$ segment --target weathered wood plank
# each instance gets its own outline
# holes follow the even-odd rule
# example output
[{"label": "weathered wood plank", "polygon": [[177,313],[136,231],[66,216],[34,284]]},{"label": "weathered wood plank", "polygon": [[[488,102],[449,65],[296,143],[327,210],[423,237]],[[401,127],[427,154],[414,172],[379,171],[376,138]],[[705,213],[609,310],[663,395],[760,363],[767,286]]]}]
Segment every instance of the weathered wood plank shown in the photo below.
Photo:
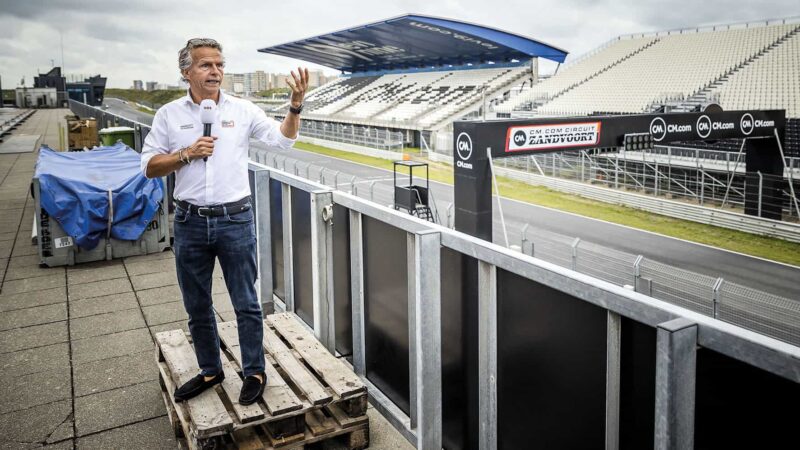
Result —
[{"label": "weathered wood plank", "polygon": [[[233,422],[215,389],[209,389],[196,397],[185,402],[189,415],[191,423],[199,438],[205,437],[226,432],[233,428]],[[172,380],[176,386],[180,386],[198,374],[199,370],[193,350],[182,329],[157,333],[156,340],[169,370]]]},{"label": "weathered wood plank", "polygon": [[340,360],[327,351],[311,333],[300,324],[289,313],[271,315],[267,317],[268,322],[272,324],[278,333],[283,336],[302,357],[309,366],[330,386],[334,393],[343,398],[365,392],[366,388],[357,375]]},{"label": "weathered wood plank", "polygon": [[365,414],[358,417],[351,417],[341,408],[336,404],[331,404],[326,407],[329,413],[338,424],[343,428],[350,428],[361,424],[368,423],[368,416]]},{"label": "weathered wood plank", "polygon": [[268,326],[264,326],[264,347],[275,359],[286,374],[308,399],[314,405],[324,404],[330,402],[333,398],[308,369],[293,356],[292,352]]},{"label": "weathered wood plank", "polygon": [[238,419],[242,424],[261,419],[265,416],[264,412],[257,403],[249,405],[241,405],[238,401],[243,382],[234,368],[225,356],[222,358],[223,370],[225,374],[225,379],[222,383],[222,387],[227,396]]},{"label": "weathered wood plank", "polygon": [[238,430],[232,433],[232,438],[236,445],[238,450],[264,450],[265,447],[262,441],[252,427]]},{"label": "weathered wood plank", "polygon": [[306,424],[308,428],[314,436],[321,436],[325,434],[331,433],[336,430],[336,425],[331,419],[326,417],[324,413],[320,410],[314,410],[306,413]]},{"label": "weathered wood plank", "polygon": [[[298,398],[276,370],[268,363],[265,367],[265,371],[267,378],[267,383],[262,398],[269,414],[274,416],[301,409],[304,405]],[[224,342],[240,369],[242,366],[240,347],[238,345],[238,332],[235,322],[226,322],[218,326],[220,339]]]}]

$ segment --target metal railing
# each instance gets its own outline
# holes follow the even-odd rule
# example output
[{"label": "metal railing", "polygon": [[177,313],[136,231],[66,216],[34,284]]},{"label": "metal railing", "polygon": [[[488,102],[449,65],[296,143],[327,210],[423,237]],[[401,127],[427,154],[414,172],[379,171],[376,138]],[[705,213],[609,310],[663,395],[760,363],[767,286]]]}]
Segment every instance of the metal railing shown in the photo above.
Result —
[{"label": "metal railing", "polygon": [[[467,350],[476,352],[477,407],[457,414],[477,415],[479,449],[496,449],[501,438],[508,445],[511,438],[501,435],[508,426],[503,420],[504,402],[523,403],[530,400],[537,408],[547,409],[548,398],[511,398],[504,377],[515,377],[512,372],[500,370],[522,354],[508,355],[500,345],[525,348],[534,342],[509,342],[505,328],[530,319],[533,327],[536,317],[509,315],[509,302],[537,303],[545,300],[540,296],[516,298],[506,290],[527,286],[546,286],[550,295],[604,310],[602,329],[605,358],[585,374],[604,377],[602,392],[604,443],[583,441],[585,445],[618,448],[620,437],[620,418],[630,406],[621,402],[621,369],[628,364],[620,350],[625,338],[624,325],[630,319],[655,333],[655,378],[650,386],[655,391],[653,441],[657,448],[691,448],[695,434],[708,432],[695,422],[695,390],[707,387],[698,381],[696,367],[706,357],[703,348],[792,381],[794,390],[800,381],[800,348],[623,288],[389,209],[361,198],[258,163],[249,164],[255,198],[260,259],[262,300],[273,299],[278,308],[298,313],[326,347],[335,353],[343,336],[337,330],[342,327],[348,330],[353,367],[367,384],[373,404],[417,449],[440,449],[452,429],[444,425],[445,387],[455,379],[442,370],[446,349],[442,328],[457,318],[443,315],[444,308],[451,308],[453,284],[446,273],[455,269],[444,264],[447,253],[473,259],[477,267],[477,344]],[[407,367],[407,388],[379,376],[386,363],[398,370]],[[385,277],[371,268],[377,251],[382,259],[393,259],[397,272]],[[374,348],[384,338],[406,349],[387,360]],[[598,266],[589,262],[603,253],[586,247],[586,260],[579,251],[575,266]],[[719,304],[720,314],[739,314],[735,295]],[[641,277],[659,275],[662,268],[640,260]],[[282,298],[272,296],[275,276],[285,280]],[[679,294],[675,298],[692,307],[706,301]],[[394,295],[406,300],[384,310],[381,302]],[[276,244],[281,247],[282,273],[274,270]],[[311,236],[294,236],[286,230],[297,230],[302,224]],[[548,364],[548,358],[530,349],[537,364]],[[559,416],[579,433],[584,424]],[[537,347],[552,329],[542,329],[537,335]],[[404,254],[386,254],[385,248],[405,248]],[[280,242],[270,236],[276,226],[282,229]],[[349,314],[337,314],[345,302],[350,304]],[[582,379],[581,368],[574,367],[570,376]],[[561,442],[565,437],[551,433],[549,442]],[[586,340],[577,338],[564,345],[581,345]],[[536,384],[537,373],[528,373],[528,382]],[[404,285],[404,293],[385,292]],[[348,229],[336,238],[336,227]],[[384,278],[389,286],[374,284]],[[339,272],[343,259],[348,270]],[[277,214],[284,219],[277,222],[271,219]],[[591,400],[581,399],[583,409]],[[754,408],[749,415],[763,414]],[[310,280],[297,281],[310,273]],[[522,388],[513,395],[526,395]],[[310,238],[310,246],[299,245]],[[725,376],[738,377],[735,370]],[[350,289],[337,290],[345,283]],[[719,392],[704,395],[727,395]]]},{"label": "metal railing", "polygon": [[[800,346],[800,302],[776,294],[764,292],[720,278],[698,274],[634,254],[624,252],[569,236],[540,229],[532,229],[529,224],[523,224],[519,230],[508,229],[513,243],[512,247],[526,254],[603,280],[621,286],[633,286],[636,291],[776,338]],[[392,204],[391,188],[376,184],[375,180],[361,179],[348,173],[330,170],[321,165],[301,162],[287,155],[251,147],[250,157],[252,161],[308,179],[334,189],[339,189],[380,204]],[[770,317],[764,317],[743,312],[739,315],[720,316],[717,304],[725,301],[726,292],[737,292],[737,302],[752,305],[752,311],[767,309],[774,312]],[[446,213],[444,225],[453,228],[452,205],[442,202],[435,208]],[[725,290],[716,291],[712,288],[719,281],[724,281]],[[719,221],[725,218],[717,216],[712,219]],[[499,174],[503,172],[500,168],[495,167]],[[798,237],[796,230],[792,236]]]},{"label": "metal railing", "polygon": [[354,125],[355,124],[347,125],[339,123],[304,120],[301,123],[300,134],[305,137],[313,138],[373,148],[381,150],[393,151],[398,152],[403,150],[404,146],[403,132],[392,132],[385,129]]}]

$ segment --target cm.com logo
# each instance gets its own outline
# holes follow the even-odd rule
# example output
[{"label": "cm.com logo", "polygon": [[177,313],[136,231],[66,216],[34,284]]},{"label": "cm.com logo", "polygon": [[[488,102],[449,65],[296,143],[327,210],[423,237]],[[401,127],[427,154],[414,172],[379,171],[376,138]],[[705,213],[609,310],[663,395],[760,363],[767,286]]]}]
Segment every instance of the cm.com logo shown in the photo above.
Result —
[{"label": "cm.com logo", "polygon": [[650,129],[650,133],[654,141],[659,142],[663,140],[666,136],[667,131],[667,127],[664,119],[660,117],[656,117],[651,121],[649,129]]},{"label": "cm.com logo", "polygon": [[465,132],[461,132],[458,136],[456,140],[456,148],[459,158],[464,161],[468,160],[471,156],[473,145],[470,136]]}]

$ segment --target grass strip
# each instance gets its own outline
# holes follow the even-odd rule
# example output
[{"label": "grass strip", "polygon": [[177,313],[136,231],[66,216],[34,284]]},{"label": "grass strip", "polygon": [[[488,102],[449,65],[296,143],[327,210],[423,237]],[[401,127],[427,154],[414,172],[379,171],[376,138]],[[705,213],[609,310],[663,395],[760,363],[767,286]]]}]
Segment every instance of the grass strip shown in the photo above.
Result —
[{"label": "grass strip", "polygon": [[[624,206],[610,204],[558,192],[545,187],[532,185],[503,177],[498,177],[498,186],[503,197],[534,204],[673,237],[789,264],[800,265],[800,244],[782,240],[660,215]],[[393,170],[392,161],[301,142],[296,142],[295,148],[388,170]],[[443,163],[430,162],[430,180],[453,185],[453,171],[451,166]]]}]

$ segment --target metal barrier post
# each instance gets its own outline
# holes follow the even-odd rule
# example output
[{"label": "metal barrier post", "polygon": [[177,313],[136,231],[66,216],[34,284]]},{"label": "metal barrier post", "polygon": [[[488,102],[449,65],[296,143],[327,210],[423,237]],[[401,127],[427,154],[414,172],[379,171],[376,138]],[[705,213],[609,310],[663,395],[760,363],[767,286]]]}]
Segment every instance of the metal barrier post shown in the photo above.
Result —
[{"label": "metal barrier post", "polygon": [[287,312],[295,312],[293,282],[293,256],[292,233],[292,212],[291,199],[292,195],[290,186],[285,184],[281,184],[282,204],[283,251],[284,269],[284,303]]},{"label": "metal barrier post", "polygon": [[366,377],[365,348],[365,315],[363,269],[363,250],[362,217],[360,212],[349,210],[350,228],[350,272],[352,311],[353,353],[353,365],[355,373],[362,377]]},{"label": "metal barrier post", "polygon": [[578,247],[581,241],[581,239],[576,237],[571,246],[571,269],[573,270],[577,270]]},{"label": "metal barrier post", "polygon": [[370,201],[374,201],[374,195],[373,197],[374,192],[373,191],[376,181],[372,181],[369,186],[370,200]]},{"label": "metal barrier post", "polygon": [[483,261],[479,261],[479,297],[478,301],[479,305],[478,345],[479,349],[479,396],[478,400],[479,418],[479,450],[497,450],[497,310],[496,299],[497,287],[496,266]]},{"label": "metal barrier post", "polygon": [[408,257],[409,330],[410,412],[411,428],[416,430],[416,449],[442,449],[441,355],[440,278],[440,233],[435,231],[425,231],[420,233],[407,235]]},{"label": "metal barrier post", "polygon": [[331,353],[335,354],[334,298],[333,277],[333,206],[332,191],[312,191],[311,196],[311,208],[312,214],[311,223],[312,285],[314,328],[315,334],[320,341]]},{"label": "metal barrier post", "polygon": [[713,317],[718,319],[720,297],[721,289],[724,283],[724,279],[720,277],[716,281],[713,286],[712,290],[713,308]]},{"label": "metal barrier post", "polygon": [[525,251],[525,245],[527,241],[528,243],[527,235],[527,231],[529,227],[529,223],[525,223],[527,224],[524,224],[521,230],[521,238],[520,245],[521,251],[524,255]]},{"label": "metal barrier post", "polygon": [[615,312],[607,311],[607,361],[606,384],[606,420],[605,424],[606,450],[615,450],[619,448],[619,426],[620,404],[621,350],[621,316]]},{"label": "metal barrier post", "polygon": [[667,450],[692,449],[694,442],[694,425],[696,370],[697,324],[685,318],[679,318],[657,325],[656,380],[654,449]]},{"label": "metal barrier post", "polygon": [[259,292],[264,314],[274,314],[272,258],[270,188],[270,173],[268,169],[250,168],[254,175],[254,185],[252,201],[254,210],[257,241]]},{"label": "metal barrier post", "polygon": [[638,255],[635,260],[633,266],[633,284],[635,292],[640,292],[639,282],[641,274],[640,271],[640,265],[644,258],[642,255]]},{"label": "metal barrier post", "polygon": [[452,219],[452,214],[454,206],[454,202],[447,203],[448,204],[446,212],[447,216],[447,227],[452,229],[454,226]]}]

